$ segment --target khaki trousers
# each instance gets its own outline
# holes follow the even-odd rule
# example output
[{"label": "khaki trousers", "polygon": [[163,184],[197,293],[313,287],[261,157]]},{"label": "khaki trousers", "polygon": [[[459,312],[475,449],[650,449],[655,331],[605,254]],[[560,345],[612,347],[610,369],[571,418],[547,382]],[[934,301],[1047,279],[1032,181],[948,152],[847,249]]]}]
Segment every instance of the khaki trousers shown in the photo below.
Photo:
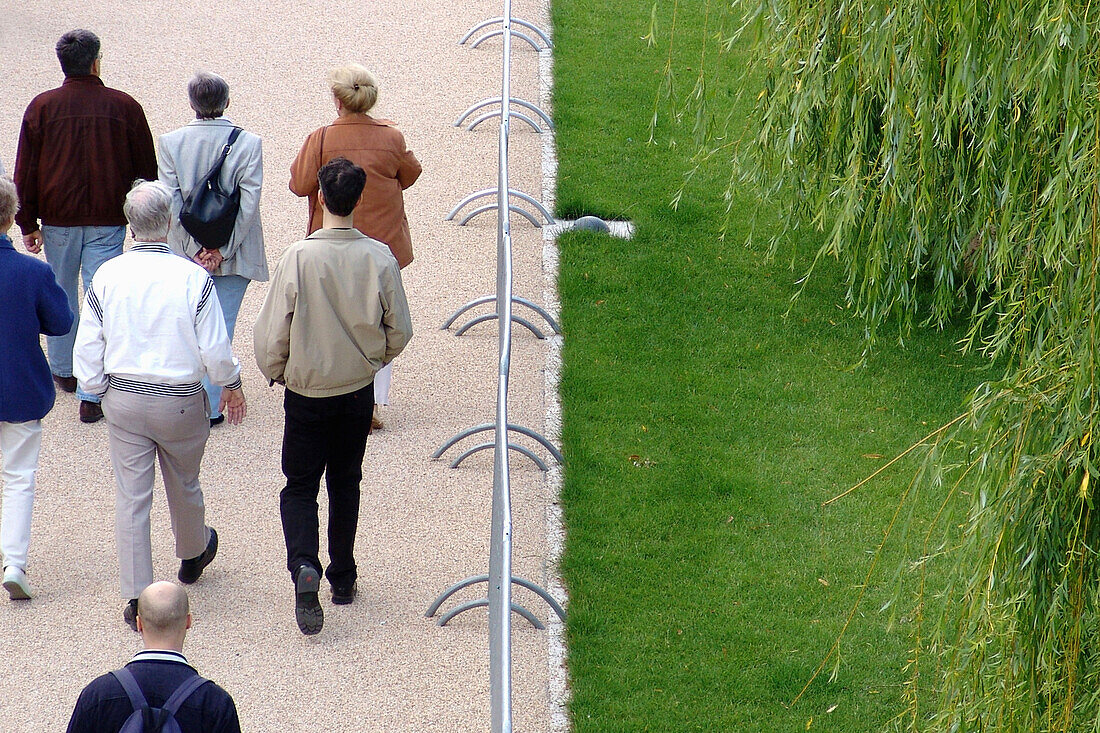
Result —
[{"label": "khaki trousers", "polygon": [[117,482],[115,532],[119,561],[122,598],[132,599],[154,581],[150,537],[150,511],[155,477],[154,456],[159,460],[166,491],[177,557],[183,559],[198,557],[206,548],[210,535],[205,523],[205,506],[199,480],[200,465],[210,428],[205,391],[183,397],[145,396],[109,388],[102,401],[108,431],[111,459]]}]

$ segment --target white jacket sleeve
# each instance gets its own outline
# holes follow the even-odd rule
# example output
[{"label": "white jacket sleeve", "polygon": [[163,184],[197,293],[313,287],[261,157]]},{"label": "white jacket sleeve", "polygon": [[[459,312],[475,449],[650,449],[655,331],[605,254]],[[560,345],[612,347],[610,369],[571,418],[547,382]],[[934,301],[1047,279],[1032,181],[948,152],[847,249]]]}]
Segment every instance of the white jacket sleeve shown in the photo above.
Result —
[{"label": "white jacket sleeve", "polygon": [[203,278],[202,294],[197,307],[195,324],[196,336],[203,364],[210,379],[213,384],[231,389],[241,388],[240,365],[232,352],[222,311],[213,282],[208,274],[201,272],[197,275]]},{"label": "white jacket sleeve", "polygon": [[92,286],[88,289],[79,322],[73,353],[73,373],[77,378],[80,388],[90,394],[102,395],[107,391],[108,381],[104,372],[105,340],[102,320],[103,316],[93,279]]}]

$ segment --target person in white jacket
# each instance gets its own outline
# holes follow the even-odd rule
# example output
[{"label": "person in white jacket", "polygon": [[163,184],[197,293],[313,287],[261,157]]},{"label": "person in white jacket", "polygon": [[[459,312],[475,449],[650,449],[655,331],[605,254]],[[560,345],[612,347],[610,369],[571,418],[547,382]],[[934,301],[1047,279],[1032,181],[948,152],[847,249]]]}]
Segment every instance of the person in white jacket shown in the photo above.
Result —
[{"label": "person in white jacket", "polygon": [[[250,281],[267,281],[269,277],[259,206],[263,179],[262,144],[259,136],[243,130],[232,145],[220,173],[219,182],[224,191],[240,190],[240,206],[230,240],[221,249],[205,249],[180,225],[179,216],[185,200],[216,163],[235,126],[224,114],[229,104],[229,86],[223,78],[213,73],[197,72],[188,84],[188,98],[196,118],[182,127],[161,136],[158,141],[158,178],[172,190],[173,202],[168,244],[176,253],[192,259],[210,272],[217,292],[230,342],[233,338],[238,312]],[[211,425],[216,425],[225,420],[218,409],[221,388],[207,379],[203,381],[211,409]]]},{"label": "person in white jacket", "polygon": [[213,281],[204,268],[173,253],[166,243],[171,212],[171,192],[163,183],[138,182],[125,198],[124,211],[135,241],[130,250],[103,264],[92,280],[81,316],[74,351],[74,372],[83,390],[101,396],[108,429],[110,455],[117,483],[115,531],[119,560],[122,597],[130,600],[123,612],[124,620],[136,630],[136,598],[153,580],[149,516],[154,484],[154,460],[159,458],[171,516],[177,557],[182,560],[177,578],[184,583],[194,583],[217,553],[217,533],[205,524],[205,507],[199,480],[200,465],[210,430],[209,409],[201,381],[204,376],[224,388],[220,405],[231,424],[240,424],[246,410],[238,360],[233,356]]}]

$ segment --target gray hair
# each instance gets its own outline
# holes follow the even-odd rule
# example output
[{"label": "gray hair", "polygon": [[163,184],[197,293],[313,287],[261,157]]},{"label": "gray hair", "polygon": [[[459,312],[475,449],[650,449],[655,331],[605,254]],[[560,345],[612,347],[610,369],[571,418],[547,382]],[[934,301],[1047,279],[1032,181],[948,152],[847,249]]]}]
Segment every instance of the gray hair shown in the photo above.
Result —
[{"label": "gray hair", "polygon": [[134,239],[144,241],[166,241],[171,216],[172,198],[171,190],[161,181],[147,181],[138,179],[126,196],[123,207],[123,211],[130,225]]},{"label": "gray hair", "polygon": [[0,224],[11,223],[14,219],[15,215],[18,210],[18,199],[16,187],[12,178],[3,175],[0,179]]},{"label": "gray hair", "polygon": [[227,82],[219,75],[213,73],[197,71],[188,84],[188,92],[190,104],[199,119],[211,119],[221,117],[228,103],[229,97],[229,88]]}]

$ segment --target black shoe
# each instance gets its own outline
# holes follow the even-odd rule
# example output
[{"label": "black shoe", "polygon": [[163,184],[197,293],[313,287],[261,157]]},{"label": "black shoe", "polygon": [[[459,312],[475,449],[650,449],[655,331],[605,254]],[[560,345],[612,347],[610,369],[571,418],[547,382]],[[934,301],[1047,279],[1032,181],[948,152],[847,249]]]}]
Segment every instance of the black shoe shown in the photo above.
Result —
[{"label": "black shoe", "polygon": [[221,424],[225,421],[225,415],[218,415],[218,416],[210,418],[210,427],[214,427]]},{"label": "black shoe", "polygon": [[341,586],[337,585],[332,585],[332,603],[339,605],[344,605],[351,604],[357,595],[357,585],[355,581],[351,581],[350,585]]},{"label": "black shoe", "polygon": [[138,599],[135,598],[130,600],[124,608],[123,613],[123,619],[126,624],[129,625],[134,632],[138,632],[137,623],[137,615]]},{"label": "black shoe", "polygon": [[79,420],[84,423],[96,423],[104,417],[101,405],[96,402],[81,400],[79,408]]},{"label": "black shoe", "polygon": [[299,568],[295,582],[295,611],[296,621],[302,633],[306,635],[313,635],[320,632],[323,626],[323,611],[318,598],[320,574],[312,565],[304,565]]},{"label": "black shoe", "polygon": [[76,391],[78,384],[76,378],[72,376],[64,377],[54,374],[53,379],[58,388],[67,393],[73,393]]},{"label": "black shoe", "polygon": [[180,566],[177,577],[181,583],[190,584],[198,580],[206,567],[212,562],[216,555],[218,547],[218,536],[214,529],[210,527],[210,537],[206,550],[196,558],[182,560]]}]

